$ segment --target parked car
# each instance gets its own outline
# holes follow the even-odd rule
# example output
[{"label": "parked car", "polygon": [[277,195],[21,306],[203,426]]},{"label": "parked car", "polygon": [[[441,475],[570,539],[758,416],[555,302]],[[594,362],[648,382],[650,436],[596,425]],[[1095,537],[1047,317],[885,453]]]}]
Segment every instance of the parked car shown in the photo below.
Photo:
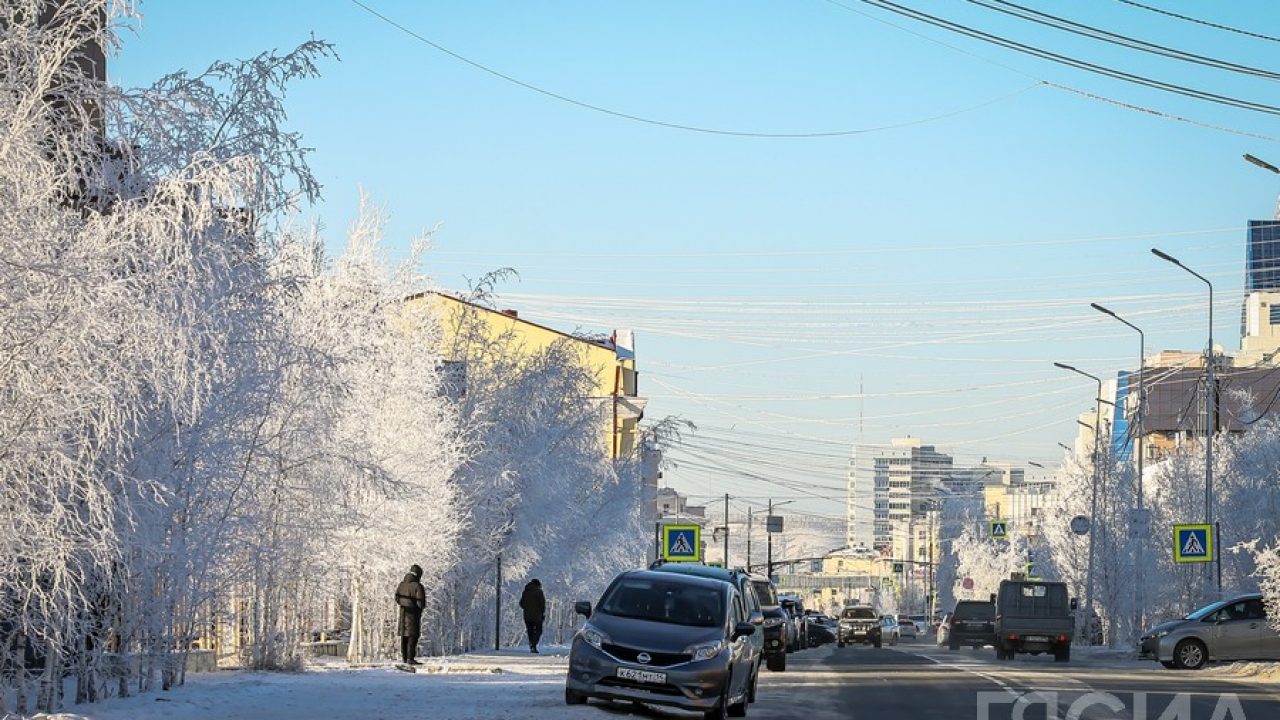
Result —
[{"label": "parked car", "polygon": [[1199,669],[1210,661],[1239,660],[1280,660],[1280,634],[1269,624],[1262,595],[1248,594],[1209,604],[1178,620],[1157,625],[1145,633],[1139,641],[1139,657],[1156,660],[1169,669]]},{"label": "parked car", "polygon": [[767,577],[752,574],[750,578],[757,595],[764,618],[763,627],[763,649],[765,666],[771,671],[782,672],[786,669],[786,649],[789,643],[787,631],[791,627],[787,613],[781,606],[774,585]]},{"label": "parked car", "polygon": [[[957,650],[962,645],[981,647],[995,644],[995,605],[988,601],[959,601],[954,612],[949,617],[946,645],[951,650]],[[939,636],[939,645],[943,644],[941,630]]]},{"label": "parked car", "polygon": [[914,621],[909,618],[904,617],[899,619],[899,633],[901,638],[916,638],[918,635],[917,627]]},{"label": "parked car", "polygon": [[584,704],[590,698],[633,701],[703,712],[706,718],[744,715],[757,683],[759,658],[748,638],[758,630],[750,621],[742,593],[731,583],[690,575],[642,570],[625,572],[614,578],[594,609],[588,601],[576,602],[575,611],[589,618],[572,640],[564,700],[569,705]]},{"label": "parked car", "polygon": [[794,629],[790,644],[788,646],[788,652],[795,652],[807,648],[807,623],[803,601],[798,595],[783,595],[779,598],[783,608],[787,611]]},{"label": "parked car", "polygon": [[817,647],[821,645],[836,642],[836,633],[838,629],[838,621],[815,610],[807,610],[805,614],[808,630],[807,641],[807,647]]},{"label": "parked car", "polygon": [[[656,571],[709,578],[732,584],[740,593],[745,603],[749,622],[762,629],[765,620],[754,580],[763,579],[751,575],[743,569],[727,569],[695,563],[666,563],[652,568]],[[756,632],[747,638],[754,647],[754,654],[758,659],[758,663],[763,662],[765,639],[763,632]],[[750,701],[755,702],[754,691]]]},{"label": "parked car", "polygon": [[1035,655],[1051,651],[1056,662],[1066,662],[1070,660],[1071,640],[1074,634],[1074,614],[1078,601],[1069,597],[1066,585],[1059,582],[1005,580],[1000,583],[999,592],[992,597],[995,604],[995,618],[994,623],[996,656],[998,660],[1012,660],[1017,653],[1027,653]]},{"label": "parked car", "polygon": [[951,615],[948,613],[942,616],[941,620],[936,629],[936,645],[940,647],[947,645],[950,631],[950,621]]},{"label": "parked car", "polygon": [[852,606],[842,609],[837,637],[838,648],[852,643],[871,644],[878,648],[882,645],[881,625],[875,609],[869,606]]},{"label": "parked car", "polygon": [[811,619],[807,626],[808,630],[807,642],[807,646],[812,648],[827,644],[832,643],[837,641],[837,628],[815,619]]},{"label": "parked car", "polygon": [[881,638],[882,644],[887,644],[892,646],[896,646],[900,639],[900,634],[898,622],[894,616],[888,615],[880,616]]}]

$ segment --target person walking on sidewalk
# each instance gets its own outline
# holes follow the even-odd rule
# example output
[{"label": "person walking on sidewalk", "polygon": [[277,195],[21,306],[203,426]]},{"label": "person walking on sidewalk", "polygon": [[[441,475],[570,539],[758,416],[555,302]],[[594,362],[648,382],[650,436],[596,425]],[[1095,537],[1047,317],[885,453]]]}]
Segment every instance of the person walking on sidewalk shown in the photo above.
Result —
[{"label": "person walking on sidewalk", "polygon": [[539,654],[537,647],[542,635],[545,616],[546,600],[540,581],[533,578],[525,587],[520,598],[519,605],[522,609],[530,646],[530,653]]},{"label": "person walking on sidewalk", "polygon": [[419,565],[414,564],[396,589],[395,598],[400,610],[398,631],[401,639],[401,655],[404,664],[417,665],[416,657],[421,628],[421,616],[425,606],[425,589],[420,580],[424,571]]}]

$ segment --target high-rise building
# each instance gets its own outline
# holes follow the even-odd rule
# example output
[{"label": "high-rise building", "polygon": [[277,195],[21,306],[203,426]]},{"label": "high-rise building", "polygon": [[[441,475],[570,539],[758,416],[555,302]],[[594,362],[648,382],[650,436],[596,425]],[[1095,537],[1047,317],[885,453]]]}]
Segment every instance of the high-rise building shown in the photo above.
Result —
[{"label": "high-rise building", "polygon": [[1246,253],[1246,278],[1245,287],[1246,293],[1261,291],[1280,291],[1280,220],[1249,220],[1248,225],[1248,243]]},{"label": "high-rise building", "polygon": [[895,524],[907,524],[913,515],[923,516],[936,496],[937,488],[953,477],[953,458],[922,442],[919,438],[894,438],[890,445],[855,445],[850,463],[847,486],[847,544],[852,548],[880,549],[892,546]]}]

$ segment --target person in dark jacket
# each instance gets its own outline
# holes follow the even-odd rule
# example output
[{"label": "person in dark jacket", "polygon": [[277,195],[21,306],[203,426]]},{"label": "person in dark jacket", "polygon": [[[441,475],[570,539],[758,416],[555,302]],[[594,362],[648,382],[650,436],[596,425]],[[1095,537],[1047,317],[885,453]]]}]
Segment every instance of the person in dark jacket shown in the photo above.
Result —
[{"label": "person in dark jacket", "polygon": [[397,588],[395,595],[396,602],[400,609],[399,624],[398,628],[401,639],[401,648],[402,660],[405,664],[417,665],[416,656],[421,630],[421,616],[425,606],[425,589],[420,580],[423,573],[421,566],[414,564]]},{"label": "person in dark jacket", "polygon": [[525,587],[520,598],[519,605],[522,609],[530,645],[530,653],[539,653],[537,646],[542,635],[545,616],[546,600],[540,581],[533,578]]}]

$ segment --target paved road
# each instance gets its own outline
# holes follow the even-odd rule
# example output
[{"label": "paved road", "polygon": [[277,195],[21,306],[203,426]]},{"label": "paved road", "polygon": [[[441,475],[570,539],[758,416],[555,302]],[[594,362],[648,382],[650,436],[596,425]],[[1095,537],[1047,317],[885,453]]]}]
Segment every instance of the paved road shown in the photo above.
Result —
[{"label": "paved road", "polygon": [[[948,651],[922,640],[882,649],[826,646],[790,655],[786,673],[762,673],[758,702],[750,706],[749,717],[777,720],[1280,720],[1280,686],[1237,683],[1211,678],[1199,673],[1164,670],[1160,665],[1076,658],[1066,665],[1054,663],[1051,657],[1020,656],[1012,662],[996,662],[992,649]],[[696,716],[668,709],[593,702],[589,708],[572,708],[583,717],[671,719]]]},{"label": "paved road", "polygon": [[[949,652],[921,641],[883,649],[826,646],[790,656],[788,672],[763,675],[759,702],[750,708],[750,716],[786,720],[1047,720],[1280,720],[1280,693],[1262,686],[1209,679],[1197,673],[1169,671],[1159,666],[1084,660],[1058,665],[1049,657],[1019,656],[1014,662],[995,662],[993,650]],[[1179,712],[1169,716],[1171,705]],[[979,703],[988,705],[984,715]]]}]

